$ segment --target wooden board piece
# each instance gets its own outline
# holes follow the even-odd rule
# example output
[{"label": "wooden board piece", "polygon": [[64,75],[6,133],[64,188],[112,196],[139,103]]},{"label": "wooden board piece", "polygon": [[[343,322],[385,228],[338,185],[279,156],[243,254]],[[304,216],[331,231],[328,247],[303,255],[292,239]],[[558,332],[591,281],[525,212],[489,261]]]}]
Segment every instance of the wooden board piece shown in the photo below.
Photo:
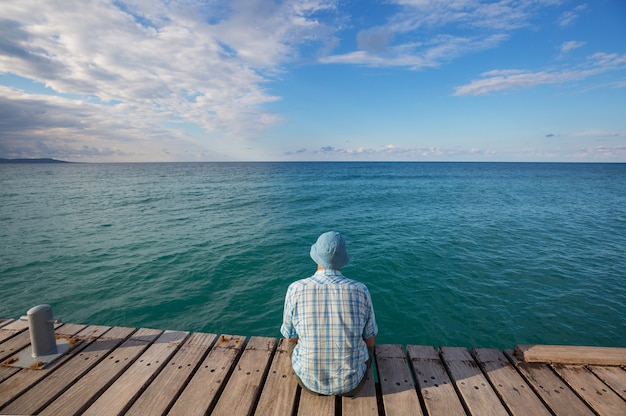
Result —
[{"label": "wooden board piece", "polygon": [[0,328],[1,328],[10,323],[14,321],[13,319],[1,318],[0,319]]},{"label": "wooden board piece", "polygon": [[35,414],[43,407],[72,385],[93,367],[103,360],[107,354],[120,344],[136,330],[132,328],[115,327],[105,333],[98,339],[73,356],[66,364],[60,367],[43,380],[27,391],[5,408],[3,408],[3,412],[15,414]]},{"label": "wooden board piece", "polygon": [[508,359],[509,359],[553,413],[558,416],[593,416],[594,414],[587,406],[552,369],[550,366],[544,363],[529,363],[522,361],[516,356],[512,350],[505,350],[504,352]]},{"label": "wooden board piece", "polygon": [[613,366],[626,365],[626,348],[598,347],[576,346],[544,345],[517,345],[515,348],[515,354],[522,360],[528,362],[542,362],[559,364],[580,365],[596,365]]},{"label": "wooden board piece", "polygon": [[431,346],[425,346],[407,345],[407,353],[418,388],[425,404],[426,410],[430,416],[456,416],[467,415],[462,404],[446,371],[442,361],[436,349]]},{"label": "wooden board piece", "polygon": [[[9,379],[15,374],[21,370],[19,368],[2,366],[0,364],[0,383],[4,383],[3,382]],[[4,392],[3,389],[3,385],[1,384],[0,385],[0,395]],[[3,403],[4,402],[0,401],[0,410]],[[9,398],[11,397],[10,395]]]},{"label": "wooden board piece", "polygon": [[80,414],[87,407],[121,374],[131,365],[134,361],[163,331],[153,329],[140,329],[119,346],[81,378],[79,383],[74,384],[40,412],[41,415],[73,415]]},{"label": "wooden board piece", "polygon": [[619,367],[608,367],[590,366],[589,369],[600,378],[603,382],[609,386],[619,395],[626,401],[626,369]]},{"label": "wooden board piece", "polygon": [[161,415],[165,413],[205,356],[217,338],[216,334],[195,333],[190,336],[155,379],[134,403],[130,409],[126,412],[125,416]]},{"label": "wooden board piece", "polygon": [[606,416],[626,415],[626,402],[614,392],[591,372],[586,368],[582,366],[564,365],[556,364],[553,367],[562,378],[575,390],[578,395],[594,409],[598,414]]},{"label": "wooden board piece", "polygon": [[421,407],[403,350],[401,345],[377,345],[375,351],[376,363],[383,400],[384,409],[387,415],[423,415]]},{"label": "wooden board piece", "polygon": [[216,405],[211,414],[217,416],[247,416],[252,412],[260,395],[262,384],[270,363],[276,344],[276,338],[258,337],[251,337],[246,347],[224,389]]},{"label": "wooden board piece", "polygon": [[[0,386],[0,408],[16,398],[23,392],[53,372],[83,349],[88,346],[91,341],[83,341],[78,343],[68,352],[44,368],[36,371],[22,369],[16,374]],[[56,333],[69,337],[74,337],[81,340],[81,334],[97,332],[101,334],[107,331],[110,327],[95,326],[86,328],[82,325],[73,325],[69,324],[64,326]]]},{"label": "wooden board piece", "polygon": [[226,335],[220,335],[214,347],[209,353],[168,413],[170,415],[192,416],[197,415],[205,415],[213,404],[224,387],[234,365],[235,365],[244,343],[246,337]]},{"label": "wooden board piece", "polygon": [[189,333],[180,331],[165,331],[150,345],[124,373],[85,410],[82,414],[86,416],[111,415],[117,415],[122,413],[134,399],[155,376],[175,352],[184,340],[188,337]]},{"label": "wooden board piece", "polygon": [[291,415],[294,409],[298,384],[294,373],[289,355],[286,349],[287,341],[283,338],[280,342],[275,353],[268,373],[267,378],[256,409],[254,414],[259,416],[272,415]]},{"label": "wooden board piece", "polygon": [[503,405],[476,363],[466,349],[461,347],[442,347],[441,352],[444,363],[461,396],[467,408],[471,415],[490,416],[508,416],[509,414]]},{"label": "wooden board piece", "polygon": [[0,348],[3,342],[24,331],[28,329],[28,322],[20,320],[15,320],[0,328]]},{"label": "wooden board piece", "polygon": [[483,348],[471,350],[474,356],[479,365],[487,376],[494,388],[511,413],[515,416],[522,416],[530,414],[534,416],[551,416],[551,414],[533,390],[516,370],[509,362],[502,352],[496,349],[490,349]]},{"label": "wooden board piece", "polygon": [[300,416],[334,416],[335,414],[336,400],[339,400],[334,396],[317,396],[305,391],[300,388],[300,400],[297,415]]},{"label": "wooden board piece", "polygon": [[342,397],[342,416],[378,416],[378,408],[375,383],[371,366],[365,374],[366,382],[356,396],[352,397]]}]

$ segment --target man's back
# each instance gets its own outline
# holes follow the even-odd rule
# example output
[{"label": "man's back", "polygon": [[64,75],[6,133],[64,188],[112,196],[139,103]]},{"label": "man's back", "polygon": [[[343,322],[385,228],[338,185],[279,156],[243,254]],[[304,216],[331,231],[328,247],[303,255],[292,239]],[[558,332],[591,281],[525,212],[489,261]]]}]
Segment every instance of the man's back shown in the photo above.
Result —
[{"label": "man's back", "polygon": [[298,343],[293,352],[293,369],[308,389],[324,394],[342,394],[355,388],[362,379],[367,368],[368,352],[365,340],[376,335],[377,329],[370,294],[365,284],[345,278],[339,270],[320,269],[312,277],[295,282],[289,286],[286,297],[283,324],[280,330],[286,338],[298,338]]}]

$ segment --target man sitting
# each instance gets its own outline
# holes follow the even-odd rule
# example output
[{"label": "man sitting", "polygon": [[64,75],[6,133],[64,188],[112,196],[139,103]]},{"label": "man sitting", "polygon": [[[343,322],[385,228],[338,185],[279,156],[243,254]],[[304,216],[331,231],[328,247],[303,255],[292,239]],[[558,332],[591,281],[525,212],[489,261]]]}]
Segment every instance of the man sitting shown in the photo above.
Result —
[{"label": "man sitting", "polygon": [[344,277],[340,271],[349,261],[344,238],[338,233],[332,231],[320,235],[315,244],[311,246],[310,256],[318,264],[318,269],[313,276],[292,283],[288,288],[285,300],[283,322],[280,333],[287,339],[293,367],[299,383],[304,389],[314,394],[352,396],[356,395],[365,382],[365,374],[371,361],[371,354],[378,331],[369,290],[364,284]]}]

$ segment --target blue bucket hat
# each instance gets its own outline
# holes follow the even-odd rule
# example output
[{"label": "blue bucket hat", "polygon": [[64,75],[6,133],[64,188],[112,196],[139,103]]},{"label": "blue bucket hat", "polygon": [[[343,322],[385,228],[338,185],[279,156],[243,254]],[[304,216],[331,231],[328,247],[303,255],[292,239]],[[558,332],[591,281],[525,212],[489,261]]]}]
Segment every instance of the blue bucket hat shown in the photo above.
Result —
[{"label": "blue bucket hat", "polygon": [[313,260],[319,265],[326,269],[340,269],[349,262],[349,257],[346,250],[346,244],[344,238],[338,232],[330,231],[319,236],[316,243],[311,246],[310,255]]}]

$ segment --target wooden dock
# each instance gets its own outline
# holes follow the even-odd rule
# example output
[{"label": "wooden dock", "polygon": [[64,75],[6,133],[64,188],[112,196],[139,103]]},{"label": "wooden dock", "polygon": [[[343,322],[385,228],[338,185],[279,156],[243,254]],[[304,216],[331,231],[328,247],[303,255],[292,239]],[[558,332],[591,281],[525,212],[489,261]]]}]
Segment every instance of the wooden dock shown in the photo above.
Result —
[{"label": "wooden dock", "polygon": [[[7,415],[212,415],[314,415],[400,416],[405,415],[453,416],[458,415],[561,415],[565,416],[586,415],[625,416],[626,409],[626,349],[611,348],[543,347],[519,347],[518,351],[478,348],[386,345],[377,345],[374,364],[364,388],[356,398],[311,395],[301,391],[294,378],[288,355],[280,339],[118,327],[63,324],[56,327],[56,335],[75,342],[73,349],[42,369],[25,369],[0,365],[0,414]],[[7,363],[30,344],[27,322],[0,318],[0,362]]]}]

